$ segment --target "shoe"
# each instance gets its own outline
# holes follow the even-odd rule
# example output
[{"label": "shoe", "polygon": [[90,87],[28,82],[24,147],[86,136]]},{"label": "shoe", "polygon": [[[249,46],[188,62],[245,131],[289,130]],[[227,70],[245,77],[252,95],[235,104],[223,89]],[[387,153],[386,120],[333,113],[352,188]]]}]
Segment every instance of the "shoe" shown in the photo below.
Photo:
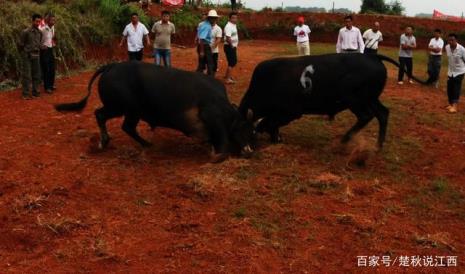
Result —
[{"label": "shoe", "polygon": [[414,84],[414,82],[411,78],[408,82],[411,84]]},{"label": "shoe", "polygon": [[31,100],[32,99],[31,95],[22,95],[22,99],[25,100]]},{"label": "shoe", "polygon": [[34,97],[38,97],[36,98],[40,97],[40,93],[39,92],[36,92],[32,93],[33,98]]},{"label": "shoe", "polygon": [[227,79],[225,83],[228,84],[234,84],[237,82],[235,81],[231,78],[230,78],[228,79]]},{"label": "shoe", "polygon": [[403,81],[399,81],[398,84],[399,85],[403,85],[405,83]]},{"label": "shoe", "polygon": [[439,81],[437,81],[436,83],[435,81],[434,87],[437,89],[439,89]]},{"label": "shoe", "polygon": [[452,105],[449,105],[445,107],[446,110],[450,110],[448,109],[452,108]]},{"label": "shoe", "polygon": [[455,104],[451,106],[448,110],[449,113],[457,113],[457,107]]},{"label": "shoe", "polygon": [[53,90],[51,89],[47,89],[46,88],[45,93],[50,94],[54,93],[53,92]]}]

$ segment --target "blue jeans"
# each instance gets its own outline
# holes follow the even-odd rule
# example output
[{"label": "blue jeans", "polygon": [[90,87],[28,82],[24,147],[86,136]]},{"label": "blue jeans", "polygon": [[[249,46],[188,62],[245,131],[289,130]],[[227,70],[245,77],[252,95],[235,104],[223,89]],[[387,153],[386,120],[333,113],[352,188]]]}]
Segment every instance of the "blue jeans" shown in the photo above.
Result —
[{"label": "blue jeans", "polygon": [[154,50],[155,64],[160,66],[161,64],[161,59],[163,59],[164,66],[167,67],[171,67],[171,50],[169,49],[156,49]]}]

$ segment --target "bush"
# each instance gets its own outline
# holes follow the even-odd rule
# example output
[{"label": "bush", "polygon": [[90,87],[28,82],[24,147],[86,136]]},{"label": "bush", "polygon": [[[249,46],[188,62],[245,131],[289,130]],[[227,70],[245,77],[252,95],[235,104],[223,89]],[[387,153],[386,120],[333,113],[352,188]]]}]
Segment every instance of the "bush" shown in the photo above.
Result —
[{"label": "bush", "polygon": [[200,22],[201,18],[200,14],[197,13],[193,11],[189,8],[188,7],[184,7],[184,8],[175,13],[171,16],[171,20],[175,25],[178,28],[195,29],[198,25]]},{"label": "bush", "polygon": [[[0,75],[4,75],[8,72],[17,72],[20,66],[21,58],[17,45],[21,31],[30,26],[31,22],[30,16],[34,13],[44,14],[45,12],[52,11],[57,17],[60,30],[57,38],[59,42],[58,46],[65,56],[78,63],[82,63],[83,59],[83,55],[82,44],[87,36],[91,32],[82,32],[81,29],[86,21],[88,23],[92,16],[88,19],[84,20],[80,14],[71,14],[65,7],[55,4],[50,4],[40,5],[29,2],[18,2],[20,3],[5,2],[0,7],[0,38]],[[104,26],[98,26],[100,29]]]},{"label": "bush", "polygon": [[70,4],[60,4],[55,1],[47,1],[41,5],[27,1],[17,2],[3,1],[0,7],[0,79],[14,74],[18,75],[20,66],[21,58],[17,45],[21,31],[30,26],[31,22],[30,16],[34,13],[44,14],[51,11],[56,17],[57,21],[57,46],[67,61],[77,64],[85,65],[84,53],[86,43],[99,44],[106,44],[112,42],[115,37],[120,35],[125,25],[129,22],[131,13],[135,12],[139,14],[141,22],[149,26],[150,20],[138,6],[129,4],[127,5],[121,5],[119,0],[78,0],[76,1],[70,1]]}]

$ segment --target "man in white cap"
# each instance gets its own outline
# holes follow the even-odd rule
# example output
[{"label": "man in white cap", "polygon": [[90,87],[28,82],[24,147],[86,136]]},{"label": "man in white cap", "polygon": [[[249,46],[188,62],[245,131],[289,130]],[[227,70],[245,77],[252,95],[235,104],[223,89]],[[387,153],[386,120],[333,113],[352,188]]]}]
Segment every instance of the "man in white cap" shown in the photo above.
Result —
[{"label": "man in white cap", "polygon": [[214,63],[211,45],[212,43],[212,30],[217,21],[219,16],[215,10],[210,10],[207,15],[207,19],[201,23],[198,27],[197,35],[198,39],[199,65],[198,65],[197,72],[203,72],[203,69],[206,65],[207,69],[207,74],[214,77],[215,75]]}]

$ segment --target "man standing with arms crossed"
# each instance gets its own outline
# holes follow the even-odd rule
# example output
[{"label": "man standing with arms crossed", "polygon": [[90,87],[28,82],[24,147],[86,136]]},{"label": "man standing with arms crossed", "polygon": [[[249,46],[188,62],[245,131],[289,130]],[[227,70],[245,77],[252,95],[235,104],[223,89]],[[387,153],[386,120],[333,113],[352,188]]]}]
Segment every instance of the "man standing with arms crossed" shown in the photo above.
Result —
[{"label": "man standing with arms crossed", "polygon": [[143,53],[144,45],[143,41],[144,37],[148,46],[150,46],[150,40],[148,35],[149,33],[145,25],[139,22],[139,18],[137,13],[133,13],[131,16],[131,22],[125,28],[123,32],[123,36],[120,43],[120,47],[122,47],[125,40],[127,40],[128,52],[128,57],[130,61],[133,60],[142,61],[143,57]]},{"label": "man standing with arms crossed", "polygon": [[408,76],[408,82],[413,84],[413,80],[409,77],[413,74],[413,51],[417,46],[415,37],[413,35],[413,31],[412,27],[407,27],[404,34],[401,35],[400,42],[399,60],[400,66],[398,76],[398,82],[399,86],[404,84],[403,80],[405,71],[406,69]]},{"label": "man standing with arms crossed", "polygon": [[32,17],[32,26],[22,31],[18,47],[21,53],[22,59],[22,67],[21,71],[22,83],[22,98],[26,100],[32,99],[29,90],[31,82],[32,80],[32,96],[37,97],[41,96],[38,90],[41,76],[40,67],[40,51],[42,38],[42,34],[39,29],[42,19],[41,15],[35,14]]},{"label": "man standing with arms crossed", "polygon": [[238,13],[236,12],[231,12],[229,15],[229,20],[224,29],[225,39],[224,50],[228,63],[228,67],[226,72],[225,77],[226,84],[233,84],[236,82],[232,76],[234,67],[237,65],[237,47],[239,42],[238,29],[237,31]]},{"label": "man standing with arms crossed", "polygon": [[434,38],[431,39],[428,47],[430,51],[428,65],[428,70],[429,78],[427,81],[428,84],[434,84],[437,89],[439,86],[439,80],[441,68],[442,58],[442,54],[444,46],[444,42],[441,36],[441,30],[437,29],[434,32]]},{"label": "man standing with arms crossed", "polygon": [[51,94],[55,88],[54,84],[55,80],[55,69],[56,71],[55,62],[55,55],[54,51],[55,45],[55,16],[50,13],[45,16],[45,25],[40,28],[42,35],[40,57],[41,68],[44,87],[45,92]]},{"label": "man standing with arms crossed", "polygon": [[383,37],[381,31],[379,30],[380,26],[379,22],[375,22],[374,27],[365,31],[363,35],[363,39],[365,40],[365,48],[364,53],[367,54],[377,54],[378,52],[379,42],[383,41]]},{"label": "man standing with arms crossed", "polygon": [[363,53],[365,47],[362,36],[360,31],[357,27],[353,26],[353,17],[349,15],[344,18],[345,22],[345,26],[339,32],[338,39],[336,47],[336,53]]},{"label": "man standing with arms crossed", "polygon": [[297,38],[297,43],[298,55],[301,56],[306,56],[310,55],[309,35],[311,32],[310,28],[305,24],[305,20],[303,16],[302,16],[297,19],[297,21],[298,25],[294,28],[294,34]]},{"label": "man standing with arms crossed", "polygon": [[449,105],[447,107],[448,113],[457,113],[457,107],[459,100],[462,86],[462,82],[464,77],[465,71],[465,48],[457,42],[457,34],[450,34],[448,38],[448,44],[446,47],[446,51],[448,58],[448,76],[447,89]]}]

